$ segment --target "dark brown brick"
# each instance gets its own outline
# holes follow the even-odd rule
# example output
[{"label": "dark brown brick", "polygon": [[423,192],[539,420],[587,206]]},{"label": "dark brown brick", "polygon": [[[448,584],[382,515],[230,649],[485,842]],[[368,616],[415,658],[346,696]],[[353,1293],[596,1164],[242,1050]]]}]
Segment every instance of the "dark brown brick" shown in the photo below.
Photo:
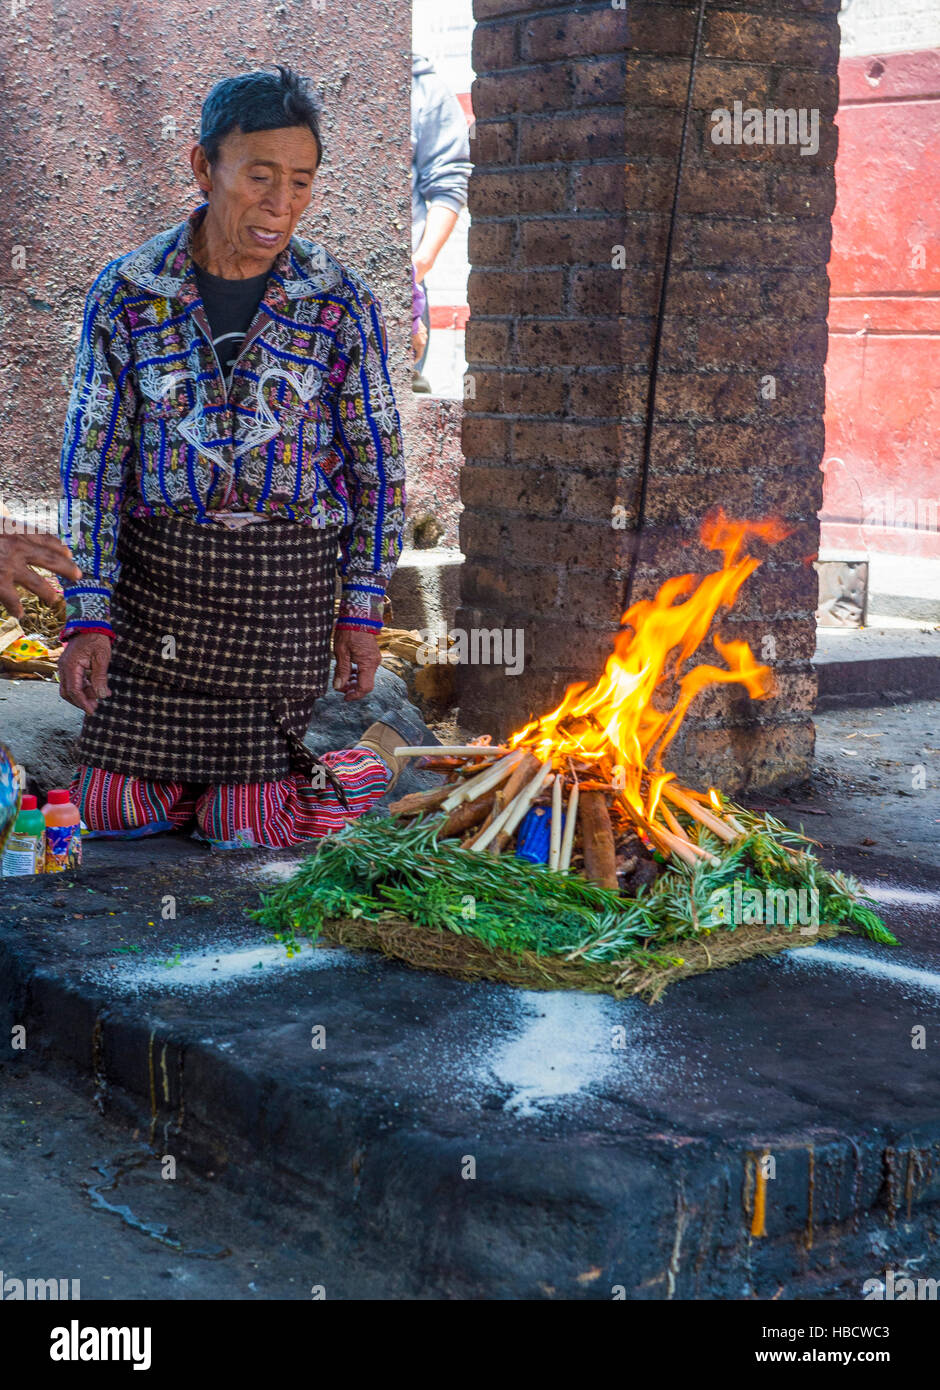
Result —
[{"label": "dark brown brick", "polygon": [[578,61],[569,65],[572,105],[577,106],[604,105],[624,106],[626,99],[626,77],[627,65],[625,56]]},{"label": "dark brown brick", "polygon": [[829,259],[831,230],[828,221],[817,223],[805,221],[789,224],[763,222],[758,225],[721,219],[712,219],[701,224],[697,232],[696,245],[700,262],[717,266],[733,262],[738,269],[771,265],[787,269],[799,266],[824,266]]},{"label": "dark brown brick", "polygon": [[699,325],[694,353],[700,367],[748,367],[763,373],[773,373],[795,368],[802,370],[815,366],[821,369],[825,362],[828,349],[828,332],[825,324],[809,324],[802,327],[763,319],[723,319],[715,321],[704,321]]},{"label": "dark brown brick", "polygon": [[746,467],[761,473],[769,468],[781,470],[788,468],[804,469],[818,465],[824,446],[824,433],[821,420],[811,425],[804,422],[796,429],[771,422],[763,422],[759,425],[723,425],[701,424],[694,428],[694,444],[696,467],[705,470],[727,468],[733,471]]},{"label": "dark brown brick", "polygon": [[629,172],[622,163],[614,164],[595,164],[574,169],[572,176],[572,205],[574,210],[605,211],[614,214],[622,211],[626,205],[626,185],[629,181]]},{"label": "dark brown brick", "polygon": [[508,458],[509,452],[509,423],[504,419],[474,415],[464,416],[462,424],[462,447],[465,457],[481,459],[486,458],[500,460]]},{"label": "dark brown brick", "polygon": [[568,71],[564,65],[543,66],[478,77],[471,86],[472,107],[477,120],[503,116],[508,112],[529,112],[567,109],[571,101],[571,86]]},{"label": "dark brown brick", "polygon": [[807,67],[820,70],[838,64],[838,36],[829,22],[805,19],[785,19],[778,15],[715,11],[707,15],[705,27],[705,51],[709,56],[776,65],[784,64],[791,68]]},{"label": "dark brown brick", "polygon": [[684,478],[681,485],[676,485],[674,474],[652,479],[649,488],[646,513],[649,523],[655,525],[679,525],[695,527],[712,508],[721,504],[734,517],[757,519],[762,511],[757,499],[757,480],[751,475],[722,472]]},{"label": "dark brown brick", "polygon": [[471,222],[469,230],[469,257],[472,266],[502,265],[511,260],[515,225],[508,222],[478,222]]},{"label": "dark brown brick", "polygon": [[828,313],[829,280],[824,266],[799,272],[780,272],[762,279],[762,295],[765,308],[768,314],[777,314],[787,319],[826,320]]},{"label": "dark brown brick", "polygon": [[765,513],[791,518],[813,519],[822,507],[823,474],[817,470],[771,474],[767,472],[761,479],[760,493]]},{"label": "dark brown brick", "polygon": [[509,14],[532,11],[545,8],[545,0],[473,0],[473,17],[478,22],[493,19],[500,19]]},{"label": "dark brown brick", "polygon": [[470,182],[468,207],[472,217],[503,217],[518,214],[565,211],[567,204],[566,176],[563,171],[547,170],[532,171],[514,170],[510,173],[476,172]]},{"label": "dark brown brick", "polygon": [[520,415],[541,415],[550,414],[560,416],[564,408],[566,393],[566,378],[564,372],[553,372],[540,368],[528,371],[507,371],[503,373],[503,385],[501,407],[504,411]]},{"label": "dark brown brick", "polygon": [[633,317],[653,314],[658,304],[659,273],[651,271],[576,268],[569,271],[571,312],[576,316],[629,314]]},{"label": "dark brown brick", "polygon": [[610,218],[572,217],[568,219],[533,219],[519,225],[520,259],[523,265],[599,264],[612,265],[613,246],[623,243],[625,232],[623,221]]},{"label": "dark brown brick", "polygon": [[628,375],[619,367],[613,370],[583,369],[572,373],[569,385],[570,412],[573,416],[586,418],[620,416],[624,418],[640,417],[645,409],[647,386],[645,374]]},{"label": "dark brown brick", "polygon": [[471,44],[471,60],[474,71],[478,73],[486,73],[514,67],[517,61],[516,24],[512,19],[499,22],[479,23],[474,26]]},{"label": "dark brown brick", "polygon": [[515,613],[529,614],[534,610],[549,611],[557,605],[561,580],[560,573],[544,567],[528,568],[507,565],[493,566],[475,564],[468,560],[461,569],[461,590],[464,603],[485,608],[490,605],[498,612],[500,624]]},{"label": "dark brown brick", "polygon": [[625,9],[616,10],[609,5],[583,13],[556,13],[537,17],[522,24],[520,31],[521,53],[524,60],[533,62],[626,51],[630,23]]},{"label": "dark brown brick", "polygon": [[593,425],[517,421],[511,424],[510,435],[513,460],[536,459],[567,463],[573,462],[608,466],[620,456],[622,445],[620,427],[614,424]]},{"label": "dark brown brick", "polygon": [[461,471],[461,498],[465,506],[501,513],[521,514],[525,516],[547,517],[559,514],[561,510],[562,492],[560,477],[554,469],[533,467],[517,468],[482,467],[467,462]]},{"label": "dark brown brick", "polygon": [[542,117],[522,117],[519,128],[519,162],[523,164],[544,162],[571,161],[587,158],[600,158],[622,154],[624,146],[625,118],[623,112],[577,112],[579,113]]},{"label": "dark brown brick", "polygon": [[563,510],[565,516],[572,519],[606,522],[614,529],[633,529],[636,521],[636,479],[631,476],[625,477],[622,472],[601,472],[593,469],[589,471],[569,473],[565,480],[565,500]]},{"label": "dark brown brick", "polygon": [[685,213],[712,213],[733,209],[736,215],[758,217],[767,209],[770,192],[772,173],[762,167],[752,166],[730,168],[722,167],[690,168],[685,173],[680,194],[681,204]]},{"label": "dark brown brick", "polygon": [[569,364],[577,366],[584,361],[586,343],[590,341],[592,356],[595,352],[602,361],[616,361],[620,353],[629,361],[647,352],[653,332],[648,322],[599,318],[582,320],[550,321],[533,320],[522,322],[518,327],[515,359],[519,364],[543,362],[550,365]]},{"label": "dark brown brick", "polygon": [[623,205],[629,210],[646,210],[667,212],[671,209],[674,193],[675,169],[665,164],[650,165],[631,161],[625,167]]},{"label": "dark brown brick", "polygon": [[717,270],[685,269],[673,270],[669,283],[667,295],[667,313],[691,315],[698,318],[708,315],[730,316],[758,316],[762,311],[761,282],[759,277],[745,272]]},{"label": "dark brown brick", "polygon": [[624,152],[629,160],[637,157],[650,158],[663,158],[673,160],[677,158],[681,140],[682,116],[681,111],[670,111],[657,106],[642,110],[633,105],[626,114]]},{"label": "dark brown brick", "polygon": [[630,47],[634,52],[649,55],[676,55],[684,57],[691,54],[696,19],[694,11],[687,7],[681,8],[660,4],[631,4],[629,9],[630,25]]},{"label": "dark brown brick", "polygon": [[516,125],[510,120],[498,120],[482,121],[476,118],[471,128],[471,158],[475,166],[484,166],[488,164],[510,164],[514,162],[516,145]]},{"label": "dark brown brick", "polygon": [[544,315],[557,315],[563,312],[564,278],[563,271],[488,271],[472,269],[468,281],[468,302],[473,312],[498,316],[508,315],[523,316],[531,314],[534,308]]},{"label": "dark brown brick", "polygon": [[789,168],[785,173],[776,170],[768,206],[771,211],[784,216],[806,217],[815,219],[830,217],[835,207],[835,183],[828,168],[823,168],[803,176],[797,171]]},{"label": "dark brown brick", "polygon": [[472,312],[466,327],[466,350],[468,365],[491,363],[498,366],[506,362],[509,354],[510,326],[508,322],[499,323],[489,322],[474,318]]}]

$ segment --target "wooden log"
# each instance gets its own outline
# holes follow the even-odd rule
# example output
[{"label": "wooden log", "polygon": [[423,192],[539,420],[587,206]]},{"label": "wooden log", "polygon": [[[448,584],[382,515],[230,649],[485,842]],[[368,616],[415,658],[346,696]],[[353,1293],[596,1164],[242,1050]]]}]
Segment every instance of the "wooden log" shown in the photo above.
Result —
[{"label": "wooden log", "polygon": [[490,852],[495,856],[501,854],[511,840],[522,818],[538,798],[550,776],[551,763],[542,765],[537,758],[533,757],[536,769],[532,778],[511,803],[507,800],[507,817],[491,845]]},{"label": "wooden log", "polygon": [[572,787],[569,797],[559,864],[559,870],[564,873],[569,871],[572,854],[579,799],[579,786],[576,782]]},{"label": "wooden log", "polygon": [[552,816],[550,836],[549,868],[557,872],[560,864],[563,806],[563,778],[560,772],[555,778],[552,790]]},{"label": "wooden log", "polygon": [[[532,752],[527,752],[521,762],[516,766],[507,782],[501,789],[501,805],[499,809],[494,815],[494,820],[507,808],[534,775],[539,766],[538,760]],[[493,852],[498,852],[508,843],[509,835],[504,838],[498,837],[496,842],[499,849]],[[487,824],[481,830],[481,834],[485,834],[489,828]]]},{"label": "wooden log", "polygon": [[446,784],[427,790],[408,794],[389,805],[390,813],[403,816],[413,816],[426,811],[437,809],[450,794],[453,789],[452,784]]},{"label": "wooden log", "polygon": [[492,852],[497,855],[508,841],[522,817],[526,812],[550,774],[550,764],[543,765],[537,762],[537,770],[532,778],[512,800],[507,800],[503,810],[486,831],[477,838],[472,846],[473,852],[482,852],[492,845]]},{"label": "wooden log", "polygon": [[506,804],[505,789],[499,786],[495,791],[492,805],[487,816],[474,834],[467,837],[463,843],[463,848],[469,848],[477,837],[486,831],[503,809]]},{"label": "wooden log", "polygon": [[585,866],[585,875],[588,880],[602,887],[614,890],[618,888],[614,839],[613,831],[606,799],[603,793],[595,791],[581,793],[579,807]]},{"label": "wooden log", "polygon": [[468,802],[462,803],[450,812],[444,821],[438,833],[441,838],[462,834],[486,819],[492,808],[496,793],[491,792]]},{"label": "wooden log", "polygon": [[696,857],[706,860],[714,867],[719,867],[721,862],[719,858],[703,847],[694,842],[661,799],[658,809],[672,835],[688,847]]},{"label": "wooden log", "polygon": [[735,830],[728,824],[718,817],[714,811],[709,811],[679,788],[670,783],[665,783],[661,794],[726,842],[731,843],[737,836]]},{"label": "wooden log", "polygon": [[500,759],[478,775],[464,782],[454,789],[443,805],[445,810],[451,811],[463,801],[471,801],[492,789],[495,785],[509,777],[512,771],[524,758],[524,751],[520,749]]},{"label": "wooden log", "polygon": [[451,755],[470,757],[502,757],[512,750],[498,745],[468,745],[436,746],[399,746],[394,751],[394,755],[398,757],[440,756]]}]

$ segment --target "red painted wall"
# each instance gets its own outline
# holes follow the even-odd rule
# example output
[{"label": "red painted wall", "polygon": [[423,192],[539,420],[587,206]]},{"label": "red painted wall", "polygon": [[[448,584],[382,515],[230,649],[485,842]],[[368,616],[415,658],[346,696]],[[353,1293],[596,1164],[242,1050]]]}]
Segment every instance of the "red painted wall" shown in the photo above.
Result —
[{"label": "red painted wall", "polygon": [[940,51],[933,51],[844,59],[840,64],[839,152],[836,168],[837,202],[833,218],[827,383],[825,481],[821,536],[822,549],[940,558],[940,471],[936,459],[940,432]]}]

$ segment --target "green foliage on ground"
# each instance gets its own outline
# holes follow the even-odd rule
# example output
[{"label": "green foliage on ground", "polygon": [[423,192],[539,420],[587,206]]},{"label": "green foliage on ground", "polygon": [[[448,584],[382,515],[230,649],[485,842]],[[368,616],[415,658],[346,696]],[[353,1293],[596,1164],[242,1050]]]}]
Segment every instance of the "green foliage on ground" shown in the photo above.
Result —
[{"label": "green foliage on ground", "polygon": [[[806,847],[810,841],[769,816],[758,817],[734,807],[734,814],[748,833],[730,847],[693,821],[684,818],[690,836],[722,860],[717,868],[704,861],[694,869],[670,861],[652,885],[644,885],[632,899],[589,883],[576,873],[562,874],[514,857],[470,853],[453,840],[438,840],[440,819],[408,821],[365,816],[322,841],[285,884],[266,894],[253,916],[294,954],[300,937],[315,940],[330,919],[349,918],[371,921],[401,917],[424,929],[467,935],[507,952],[580,959],[597,964],[641,958],[652,965],[684,940],[735,930],[735,922],[716,913],[716,904],[735,890],[814,890],[818,893],[818,922],[843,925],[884,944],[897,944],[857,882],[845,874],[827,871]],[[799,922],[780,923],[797,933]]]}]

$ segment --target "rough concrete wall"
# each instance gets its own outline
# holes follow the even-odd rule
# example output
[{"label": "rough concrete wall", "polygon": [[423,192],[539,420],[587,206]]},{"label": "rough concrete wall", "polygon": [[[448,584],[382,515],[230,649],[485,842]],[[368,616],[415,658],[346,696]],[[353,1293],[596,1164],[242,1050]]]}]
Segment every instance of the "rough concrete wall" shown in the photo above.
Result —
[{"label": "rough concrete wall", "polygon": [[396,390],[406,425],[412,409],[410,382],[410,5],[404,0],[358,9],[323,0],[302,4],[231,0],[223,8],[185,3],[98,5],[62,0],[52,7],[13,0],[0,31],[0,112],[4,125],[0,225],[0,495],[30,497],[55,492],[64,416],[85,294],[104,263],[185,217],[201,200],[188,163],[188,146],[197,135],[201,101],[217,78],[281,60],[311,77],[323,103],[325,158],[315,185],[314,202],[298,227],[363,275],[378,293],[386,313]]},{"label": "rough concrete wall", "polygon": [[[554,705],[571,679],[596,679],[611,648],[631,552],[653,337],[697,4],[633,3],[627,12],[599,2],[563,12],[529,0],[476,0],[472,217],[468,361],[476,395],[465,402],[462,547],[466,554],[460,626],[523,627],[528,651],[525,675],[507,680],[498,667],[461,668],[461,722],[500,734]],[[701,518],[715,503],[746,519],[779,513],[795,528],[745,588],[723,636],[744,639],[776,669],[777,699],[753,703],[739,687],[721,687],[701,699],[683,748],[670,750],[670,765],[735,787],[793,781],[806,773],[812,754],[815,575],[809,562],[818,547],[830,215],[833,208],[839,0],[758,0],[745,11],[709,6],[695,88],[655,409],[648,505],[634,598],[647,597],[668,575],[716,565],[695,539]],[[820,148],[811,158],[789,145],[715,145],[711,113],[738,100],[746,106],[818,109]],[[614,507],[622,506],[627,529],[613,529]]]}]

